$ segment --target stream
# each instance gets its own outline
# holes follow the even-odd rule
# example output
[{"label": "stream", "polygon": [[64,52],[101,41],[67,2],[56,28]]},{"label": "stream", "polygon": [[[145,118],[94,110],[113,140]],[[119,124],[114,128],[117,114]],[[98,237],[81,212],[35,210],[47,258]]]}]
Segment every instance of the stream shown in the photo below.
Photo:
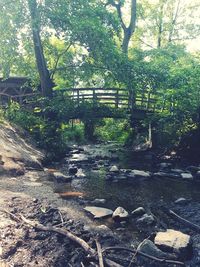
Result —
[{"label": "stream", "polygon": [[[112,209],[122,206],[130,212],[139,206],[150,207],[151,205],[159,202],[170,203],[174,201],[178,198],[182,197],[196,201],[200,201],[200,184],[193,183],[177,179],[165,178],[158,178],[145,180],[139,179],[135,181],[123,180],[112,182],[106,180],[106,171],[113,165],[117,165],[121,169],[133,169],[153,171],[155,170],[155,164],[151,154],[139,153],[138,154],[123,148],[119,145],[115,144],[103,144],[99,145],[91,145],[83,146],[84,152],[80,153],[94,159],[94,163],[90,164],[77,161],[77,166],[83,169],[86,177],[84,178],[73,179],[71,184],[62,185],[56,184],[54,188],[55,192],[76,191],[83,192],[86,196],[86,198],[91,200],[96,199],[106,199],[105,207]],[[64,164],[61,169],[65,173],[67,174],[68,164]],[[95,165],[99,166],[97,170],[92,169]]]}]

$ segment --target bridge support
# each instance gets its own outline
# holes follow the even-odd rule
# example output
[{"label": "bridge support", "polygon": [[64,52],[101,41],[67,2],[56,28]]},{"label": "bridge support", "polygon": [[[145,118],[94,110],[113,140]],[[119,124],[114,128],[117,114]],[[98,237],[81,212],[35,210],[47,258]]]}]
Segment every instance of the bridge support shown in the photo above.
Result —
[{"label": "bridge support", "polygon": [[89,120],[85,120],[83,121],[84,125],[84,135],[86,139],[86,140],[91,141],[95,141],[94,130],[95,132],[95,121],[92,119],[87,119]]}]

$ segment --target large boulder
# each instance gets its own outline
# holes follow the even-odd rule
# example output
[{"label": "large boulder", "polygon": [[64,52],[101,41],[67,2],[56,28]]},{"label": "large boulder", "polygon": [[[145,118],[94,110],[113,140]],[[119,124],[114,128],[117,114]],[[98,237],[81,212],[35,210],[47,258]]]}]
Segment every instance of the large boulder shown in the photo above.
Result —
[{"label": "large boulder", "polygon": [[128,212],[123,208],[122,207],[118,207],[113,213],[112,218],[115,220],[120,220],[118,221],[126,220],[129,216]]},{"label": "large boulder", "polygon": [[191,254],[191,238],[190,236],[179,231],[178,231],[171,229],[167,229],[167,231],[165,232],[158,232],[155,237],[154,242],[160,249],[166,252],[173,252],[180,256],[182,258],[188,258]]}]

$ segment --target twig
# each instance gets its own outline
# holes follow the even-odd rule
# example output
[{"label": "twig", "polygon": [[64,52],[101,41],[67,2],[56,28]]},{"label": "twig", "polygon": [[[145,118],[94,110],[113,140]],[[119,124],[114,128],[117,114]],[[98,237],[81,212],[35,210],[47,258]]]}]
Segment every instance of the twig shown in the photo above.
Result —
[{"label": "twig", "polygon": [[[147,254],[141,251],[138,251],[137,253],[138,255],[143,256],[147,258],[158,262],[161,263],[175,264],[177,265],[184,266],[186,265],[182,262],[171,260],[164,259],[155,257]],[[110,250],[123,250],[127,251],[131,253],[136,253],[136,250],[127,248],[125,247],[119,247],[115,246],[117,247],[109,247],[105,248],[102,252],[103,253]]]},{"label": "twig", "polygon": [[[57,233],[63,235],[67,237],[71,240],[76,243],[83,248],[83,250],[91,256],[95,258],[96,254],[96,250],[95,250],[92,248],[82,239],[73,234],[69,231],[65,229],[58,228],[53,226],[45,226],[35,221],[29,220],[25,218],[22,214],[19,215],[20,217],[17,216],[4,209],[0,209],[0,211],[1,211],[9,215],[14,219],[17,221],[22,221],[26,224],[36,229],[44,231],[49,231]],[[121,265],[109,259],[105,258],[105,263],[110,267],[122,267]]]},{"label": "twig", "polygon": [[138,246],[132,258],[128,267],[130,267],[132,263],[137,255],[139,250],[144,243],[144,242],[150,238],[150,236],[148,237],[141,242]]},{"label": "twig", "polygon": [[98,240],[94,240],[96,241],[96,245],[98,254],[99,262],[99,267],[104,267],[104,265],[102,251],[100,243],[99,244]]},{"label": "twig", "polygon": [[173,211],[163,207],[164,208],[162,208],[165,213],[174,219],[188,226],[194,230],[198,232],[200,232],[200,226],[189,221],[183,218],[177,214]]},{"label": "twig", "polygon": [[59,211],[61,210],[58,210],[59,216],[60,214],[61,222],[62,227],[64,224],[64,220],[61,212]]}]

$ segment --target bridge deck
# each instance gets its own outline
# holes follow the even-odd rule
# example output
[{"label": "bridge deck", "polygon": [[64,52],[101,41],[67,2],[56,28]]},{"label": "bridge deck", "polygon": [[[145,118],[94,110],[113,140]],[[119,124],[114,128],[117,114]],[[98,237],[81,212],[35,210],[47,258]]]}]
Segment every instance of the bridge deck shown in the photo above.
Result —
[{"label": "bridge deck", "polygon": [[[127,110],[127,112],[136,114],[134,116],[144,117],[144,114],[155,112],[171,111],[174,107],[174,103],[168,99],[162,94],[158,92],[154,92],[147,90],[141,90],[136,92],[133,90],[129,90],[121,88],[70,88],[57,91],[53,91],[56,93],[61,91],[64,95],[69,97],[78,107],[83,103],[87,102],[92,103],[95,107],[99,104],[119,110],[120,109]],[[30,98],[37,94],[27,85],[27,78],[21,77],[13,77],[6,80],[0,79],[0,104],[3,105],[11,100],[17,101],[21,104],[26,104],[29,98]]]}]

